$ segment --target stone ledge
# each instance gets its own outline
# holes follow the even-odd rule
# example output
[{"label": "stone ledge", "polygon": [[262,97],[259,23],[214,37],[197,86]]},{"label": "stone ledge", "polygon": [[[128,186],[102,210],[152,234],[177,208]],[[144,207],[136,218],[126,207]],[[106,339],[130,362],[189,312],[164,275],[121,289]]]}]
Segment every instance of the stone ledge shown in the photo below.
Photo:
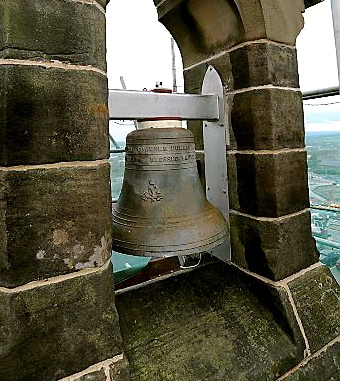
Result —
[{"label": "stone ledge", "polygon": [[303,358],[305,345],[285,289],[261,281],[219,261],[190,272],[127,291],[116,296],[117,309],[119,313],[125,353],[129,359],[132,371],[132,380],[144,381],[157,380],[184,380],[188,381],[211,380],[233,380],[240,379],[250,381],[275,380],[299,363]]},{"label": "stone ledge", "polygon": [[340,368],[340,364],[338,360],[340,357],[340,336],[336,340],[329,344],[324,348],[317,352],[317,354],[305,360],[286,375],[276,381],[335,381],[339,380]]},{"label": "stone ledge", "polygon": [[289,282],[288,286],[291,292],[296,305],[297,311],[301,319],[312,353],[318,350],[337,337],[340,333],[340,287],[334,278],[330,270],[324,266],[320,266],[307,272]]}]

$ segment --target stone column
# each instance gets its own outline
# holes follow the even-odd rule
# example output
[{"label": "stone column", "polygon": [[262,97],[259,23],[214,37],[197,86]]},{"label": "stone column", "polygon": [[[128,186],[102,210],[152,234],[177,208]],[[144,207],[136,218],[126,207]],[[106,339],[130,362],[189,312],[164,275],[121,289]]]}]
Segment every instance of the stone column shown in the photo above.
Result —
[{"label": "stone column", "polygon": [[[305,9],[302,1],[276,2],[270,4],[263,0],[250,3],[244,0],[204,2],[193,0],[187,2],[178,0],[175,5],[169,1],[155,1],[160,19],[177,40],[183,56],[186,93],[197,93],[201,91],[202,80],[208,64],[213,65],[220,74],[225,90],[225,100],[227,108],[228,162],[232,256],[233,262],[253,272],[273,280],[283,279],[318,261],[318,257],[311,233],[307,176],[307,165],[304,135],[302,97],[299,89],[295,40],[303,25],[301,12]],[[203,149],[201,122],[190,122],[189,127],[195,134],[197,149]]]},{"label": "stone column", "polygon": [[92,380],[110,380],[114,372],[127,376],[115,304],[111,262],[111,206],[109,167],[107,88],[105,54],[105,0],[0,0],[1,31],[0,36],[0,221],[0,375],[1,381],[40,380],[58,380],[74,374],[72,380],[84,380],[89,373]]}]

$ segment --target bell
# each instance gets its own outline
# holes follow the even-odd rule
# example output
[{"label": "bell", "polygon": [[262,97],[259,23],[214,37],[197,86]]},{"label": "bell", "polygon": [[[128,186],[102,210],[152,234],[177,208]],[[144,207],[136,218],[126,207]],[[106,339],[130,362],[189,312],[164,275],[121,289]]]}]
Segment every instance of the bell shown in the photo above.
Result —
[{"label": "bell", "polygon": [[117,203],[113,209],[113,249],[121,253],[144,256],[163,257],[187,255],[208,251],[223,242],[228,235],[228,225],[221,213],[206,200],[198,175],[193,135],[189,130],[181,128],[146,128],[129,133],[126,142],[126,148],[125,171],[122,189]]}]

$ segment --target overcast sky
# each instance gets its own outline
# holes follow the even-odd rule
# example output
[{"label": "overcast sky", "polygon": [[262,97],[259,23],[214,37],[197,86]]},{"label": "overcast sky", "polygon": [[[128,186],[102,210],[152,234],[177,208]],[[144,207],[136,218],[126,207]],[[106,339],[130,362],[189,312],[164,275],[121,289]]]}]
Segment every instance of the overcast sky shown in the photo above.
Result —
[{"label": "overcast sky", "polygon": [[[141,90],[144,88],[151,89],[154,87],[156,82],[162,81],[164,86],[172,88],[171,40],[171,36],[164,26],[158,22],[156,9],[152,0],[111,0],[107,8],[107,52],[109,87],[119,89],[121,86],[119,78],[123,76],[128,89]],[[178,50],[176,52],[178,77],[179,85],[183,84],[181,72],[182,68],[180,54]]]},{"label": "overcast sky", "polygon": [[[170,35],[163,25],[157,21],[157,14],[152,0],[111,0],[107,8],[107,51],[109,88],[121,88],[119,77],[123,76],[128,88],[141,90],[145,87],[150,89],[154,86],[156,81],[163,81],[165,86],[172,87]],[[333,86],[337,84],[337,69],[330,1],[326,0],[316,6],[307,9],[304,15],[305,21],[305,27],[298,38],[297,42],[300,78],[300,83],[302,90]],[[177,62],[178,80],[182,85],[181,76],[181,66],[179,52],[177,51]]]},{"label": "overcast sky", "polygon": [[[152,0],[111,0],[107,8],[107,55],[109,88],[121,89],[120,76],[123,76],[128,89],[142,90],[143,88],[152,89],[157,81],[162,81],[165,87],[172,88],[171,48],[170,35],[163,25],[157,21],[157,14]],[[297,43],[300,83],[302,91],[336,86],[338,82],[337,68],[331,9],[330,0],[326,0],[321,3],[306,10],[304,14],[305,22],[305,27],[298,38]],[[183,91],[182,68],[180,54],[176,48],[177,68],[177,82],[179,86],[179,91]]]}]

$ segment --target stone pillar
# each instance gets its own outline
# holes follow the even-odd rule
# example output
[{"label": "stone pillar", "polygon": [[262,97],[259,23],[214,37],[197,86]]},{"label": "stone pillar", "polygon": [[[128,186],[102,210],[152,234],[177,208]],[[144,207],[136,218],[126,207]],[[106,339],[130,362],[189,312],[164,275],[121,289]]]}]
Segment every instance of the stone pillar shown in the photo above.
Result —
[{"label": "stone pillar", "polygon": [[107,90],[105,55],[105,12],[106,0],[0,0],[1,33],[0,38],[0,286],[0,377],[2,381],[39,380],[58,380],[72,375],[71,380],[111,380],[110,372],[114,380],[129,379],[126,361],[123,355],[117,314],[114,303],[114,294],[111,262],[111,205],[109,169]]},{"label": "stone pillar", "polygon": [[[273,280],[283,279],[318,261],[318,257],[311,233],[307,176],[307,163],[304,136],[302,97],[299,89],[295,40],[303,25],[302,14],[304,7],[303,1],[275,2],[269,6],[265,0],[250,3],[245,0],[204,2],[194,0],[186,2],[178,0],[175,5],[169,1],[156,2],[160,19],[178,41],[183,57],[186,92],[199,93],[207,64],[213,65],[219,73],[225,88],[225,100],[228,112],[228,164],[232,258],[233,262],[253,272]],[[193,122],[188,124],[195,134],[197,149],[203,149],[201,122]]]}]

